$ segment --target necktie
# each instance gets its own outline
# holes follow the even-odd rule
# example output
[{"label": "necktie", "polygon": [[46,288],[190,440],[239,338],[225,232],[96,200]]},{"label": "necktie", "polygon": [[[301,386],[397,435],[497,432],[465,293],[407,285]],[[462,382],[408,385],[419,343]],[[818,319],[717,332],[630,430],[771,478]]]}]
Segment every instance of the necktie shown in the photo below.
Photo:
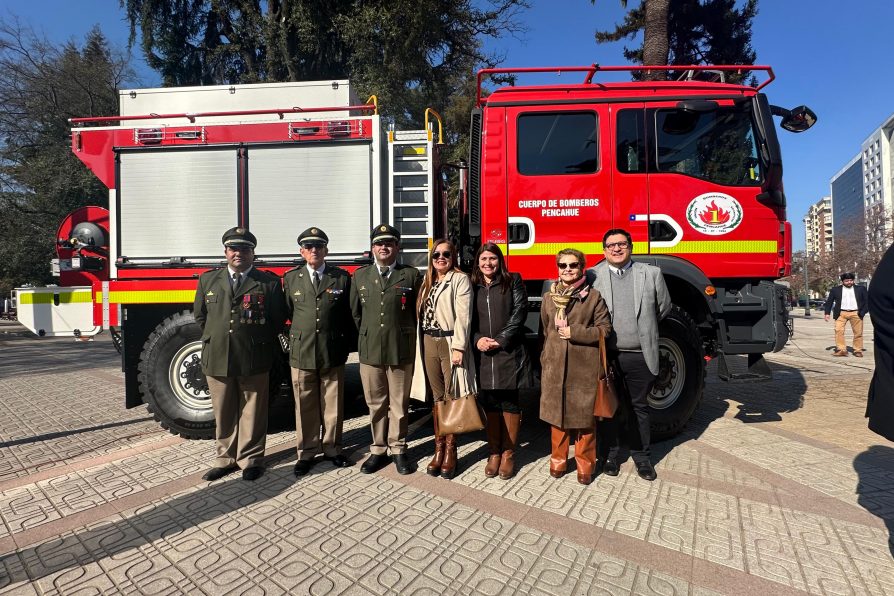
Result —
[{"label": "necktie", "polygon": [[620,277],[624,275],[624,270],[622,269],[618,269],[617,271],[617,275]]},{"label": "necktie", "polygon": [[388,267],[380,267],[380,273],[383,279],[383,280],[387,280],[390,272],[390,268]]},{"label": "necktie", "polygon": [[233,276],[233,291],[237,290],[241,282],[242,277],[242,273],[240,272],[234,272],[232,278]]},{"label": "necktie", "polygon": [[320,275],[318,271],[314,271],[313,276],[313,285],[315,290],[319,289],[320,279]]}]

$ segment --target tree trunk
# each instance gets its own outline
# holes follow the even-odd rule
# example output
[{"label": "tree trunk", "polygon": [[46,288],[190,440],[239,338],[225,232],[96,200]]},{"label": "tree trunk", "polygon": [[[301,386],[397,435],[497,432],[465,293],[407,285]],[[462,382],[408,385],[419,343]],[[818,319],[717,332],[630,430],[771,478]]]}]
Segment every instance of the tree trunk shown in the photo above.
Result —
[{"label": "tree trunk", "polygon": [[[667,65],[669,51],[668,28],[668,14],[670,0],[644,0],[645,12],[645,20],[643,50],[643,65]],[[667,78],[666,72],[661,71],[645,72],[644,80],[663,80]]]}]

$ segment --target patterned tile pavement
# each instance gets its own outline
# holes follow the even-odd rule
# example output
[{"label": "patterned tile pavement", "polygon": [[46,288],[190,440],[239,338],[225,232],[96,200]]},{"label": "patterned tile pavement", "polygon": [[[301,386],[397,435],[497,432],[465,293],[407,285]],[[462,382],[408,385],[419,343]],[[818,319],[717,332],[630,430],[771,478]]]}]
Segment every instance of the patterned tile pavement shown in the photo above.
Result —
[{"label": "patterned tile pavement", "polygon": [[[830,359],[831,324],[800,318],[793,342],[770,359],[776,379],[763,384],[726,384],[709,375],[704,402],[684,434],[654,446],[659,480],[643,482],[627,462],[618,478],[599,476],[588,488],[577,484],[573,473],[557,481],[548,476],[548,434],[536,415],[536,396],[530,396],[519,453],[520,471],[512,480],[487,479],[481,474],[487,446],[479,435],[460,440],[460,473],[451,481],[426,476],[422,470],[404,478],[389,467],[374,476],[320,464],[297,483],[291,473],[293,433],[287,429],[271,434],[268,443],[269,472],[254,485],[233,476],[211,484],[200,480],[213,452],[210,442],[182,441],[161,431],[142,408],[124,410],[121,374],[111,343],[30,339],[3,322],[0,328],[0,594],[242,594],[246,593],[371,594],[894,594],[894,447],[867,431],[862,414],[873,359]],[[366,419],[357,415],[346,422],[345,441],[355,462],[365,458],[369,437]],[[432,448],[430,422],[423,417],[414,426],[409,453],[423,469]]]}]

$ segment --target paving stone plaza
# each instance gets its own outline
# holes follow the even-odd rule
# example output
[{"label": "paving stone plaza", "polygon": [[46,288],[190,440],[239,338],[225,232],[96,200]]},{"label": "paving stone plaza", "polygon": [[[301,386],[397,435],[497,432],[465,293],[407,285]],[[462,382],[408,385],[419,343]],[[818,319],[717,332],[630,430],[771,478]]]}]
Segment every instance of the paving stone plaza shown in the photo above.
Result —
[{"label": "paving stone plaza", "polygon": [[90,342],[34,338],[14,323],[0,321],[0,594],[750,594],[894,594],[894,445],[868,431],[863,415],[872,367],[872,328],[867,317],[867,358],[832,358],[833,324],[795,312],[795,336],[781,353],[770,355],[773,382],[723,384],[709,364],[704,402],[682,435],[653,446],[658,480],[642,481],[628,461],[617,478],[598,476],[591,486],[579,486],[573,473],[555,481],[548,474],[549,428],[537,419],[537,394],[527,396],[518,455],[519,474],[509,481],[483,477],[487,451],[483,433],[461,437],[458,475],[452,480],[428,477],[423,471],[433,449],[431,421],[422,410],[413,414],[409,454],[420,470],[402,477],[390,466],[372,476],[359,473],[371,440],[356,367],[349,364],[344,444],[355,465],[341,470],[320,462],[300,481],[294,478],[294,412],[274,408],[268,443],[267,474],[255,483],[243,482],[237,473],[211,484],[200,479],[213,460],[213,442],[183,440],[164,432],[142,407],[125,411],[120,362],[108,336]]}]

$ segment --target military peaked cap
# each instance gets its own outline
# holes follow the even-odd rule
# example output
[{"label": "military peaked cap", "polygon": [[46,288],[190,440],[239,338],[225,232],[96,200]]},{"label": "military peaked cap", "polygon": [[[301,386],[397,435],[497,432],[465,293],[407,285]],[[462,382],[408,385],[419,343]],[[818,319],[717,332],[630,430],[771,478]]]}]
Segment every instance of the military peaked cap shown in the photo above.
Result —
[{"label": "military peaked cap", "polygon": [[223,234],[222,241],[225,247],[244,247],[255,248],[257,244],[257,239],[248,229],[241,227],[235,227],[228,230]]},{"label": "military peaked cap", "polygon": [[381,224],[374,227],[371,232],[370,238],[373,243],[386,240],[400,241],[400,232],[392,226],[385,224]]},{"label": "military peaked cap", "polygon": [[317,244],[328,245],[329,238],[324,231],[315,227],[311,227],[304,231],[298,236],[297,241],[299,245],[310,244]]}]

